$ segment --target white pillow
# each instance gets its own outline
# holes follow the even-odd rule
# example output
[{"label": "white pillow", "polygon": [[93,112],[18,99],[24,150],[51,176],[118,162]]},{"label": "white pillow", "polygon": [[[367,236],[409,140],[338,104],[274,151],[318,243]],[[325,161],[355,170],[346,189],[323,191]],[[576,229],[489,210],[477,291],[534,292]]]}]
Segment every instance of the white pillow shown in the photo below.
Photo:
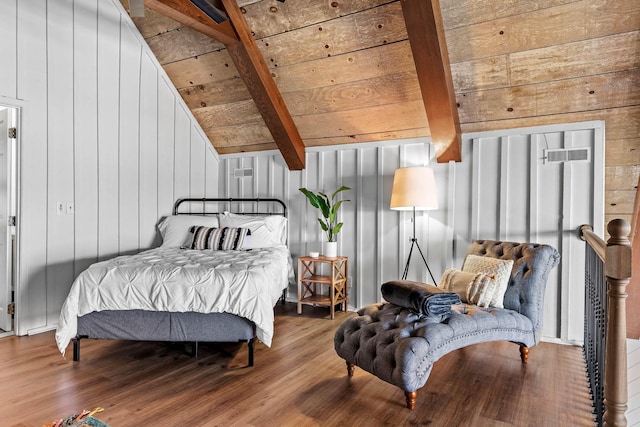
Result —
[{"label": "white pillow", "polygon": [[267,247],[286,244],[287,240],[287,218],[280,215],[259,216],[251,215],[243,215],[226,212],[219,215],[220,223],[220,227],[236,227],[247,228],[251,230],[251,234],[245,238],[241,249],[249,249]]},{"label": "white pillow", "polygon": [[163,241],[161,247],[180,247],[184,245],[189,236],[189,231],[192,226],[204,226],[214,228],[219,227],[219,221],[217,216],[189,215],[172,215],[164,219],[158,226]]},{"label": "white pillow", "polygon": [[444,272],[438,287],[444,290],[457,293],[460,297],[462,302],[476,305],[480,307],[488,307],[495,293],[496,281],[491,277],[484,273],[478,273],[466,272],[451,268],[447,268]]},{"label": "white pillow", "polygon": [[510,278],[514,261],[512,260],[506,260],[485,256],[469,255],[465,259],[462,271],[476,273],[483,273],[493,278],[496,283],[494,294],[489,305],[494,307],[503,308],[503,300]]}]

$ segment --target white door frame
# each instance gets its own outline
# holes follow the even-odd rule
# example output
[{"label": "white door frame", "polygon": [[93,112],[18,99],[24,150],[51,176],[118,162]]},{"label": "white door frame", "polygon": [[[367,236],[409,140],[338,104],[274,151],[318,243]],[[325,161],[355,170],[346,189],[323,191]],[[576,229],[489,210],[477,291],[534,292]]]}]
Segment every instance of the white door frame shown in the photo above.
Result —
[{"label": "white door frame", "polygon": [[[15,218],[15,226],[11,227],[8,231],[14,235],[14,239],[13,256],[9,258],[8,270],[13,284],[13,300],[16,314],[20,308],[20,292],[19,255],[20,251],[19,244],[20,212],[20,152],[22,128],[22,115],[25,102],[20,100],[0,96],[0,106],[7,107],[12,110],[12,117],[10,121],[11,125],[17,129],[17,136],[14,141],[14,160],[13,164],[14,170],[10,178],[14,181],[8,185],[13,187],[13,197],[9,196],[10,200],[9,203],[13,203],[12,213]],[[19,316],[14,314],[13,319],[13,327],[10,333],[13,334],[18,330]]]}]

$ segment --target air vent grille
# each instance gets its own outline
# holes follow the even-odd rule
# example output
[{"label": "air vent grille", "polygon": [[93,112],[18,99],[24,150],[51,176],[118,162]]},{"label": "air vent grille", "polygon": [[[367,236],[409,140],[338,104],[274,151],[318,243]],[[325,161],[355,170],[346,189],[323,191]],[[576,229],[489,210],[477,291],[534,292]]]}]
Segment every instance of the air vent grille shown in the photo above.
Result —
[{"label": "air vent grille", "polygon": [[253,169],[251,168],[237,168],[239,169],[234,169],[234,177],[236,178],[240,178],[253,177]]},{"label": "air vent grille", "polygon": [[590,161],[590,152],[589,148],[577,148],[573,149],[549,149],[545,150],[544,159],[545,163],[572,162],[581,161]]}]

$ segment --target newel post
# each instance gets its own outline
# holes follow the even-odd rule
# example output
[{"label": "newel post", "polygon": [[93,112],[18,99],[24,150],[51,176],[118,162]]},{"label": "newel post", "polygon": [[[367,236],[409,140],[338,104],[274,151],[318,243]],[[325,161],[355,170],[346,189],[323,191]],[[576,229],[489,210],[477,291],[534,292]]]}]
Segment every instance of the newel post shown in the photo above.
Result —
[{"label": "newel post", "polygon": [[631,273],[631,246],[628,237],[630,230],[630,225],[624,220],[617,219],[609,222],[607,229],[611,237],[607,242],[605,268],[605,273],[608,284],[608,322],[606,342],[604,401],[605,406],[604,425],[609,426],[627,426],[626,416],[628,395],[627,374],[626,317],[626,287],[630,281]]}]

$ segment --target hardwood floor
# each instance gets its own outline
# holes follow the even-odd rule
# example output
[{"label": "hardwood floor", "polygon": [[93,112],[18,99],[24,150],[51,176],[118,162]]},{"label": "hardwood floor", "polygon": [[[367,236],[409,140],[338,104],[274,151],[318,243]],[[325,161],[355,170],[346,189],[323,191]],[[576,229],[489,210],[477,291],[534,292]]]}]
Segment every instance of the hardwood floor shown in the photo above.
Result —
[{"label": "hardwood floor", "polygon": [[105,410],[97,417],[113,427],[130,426],[394,426],[413,425],[453,426],[592,426],[591,409],[581,348],[545,343],[531,349],[529,364],[521,364],[517,345],[503,342],[475,345],[449,354],[436,363],[427,384],[418,392],[416,410],[405,409],[403,391],[356,367],[354,378],[348,379],[344,361],[333,350],[333,332],[348,313],[336,312],[336,320],[329,320],[329,309],[304,306],[302,316],[297,316],[295,303],[276,307],[276,327],[272,348],[257,343],[255,367],[246,368],[247,344],[201,345],[198,359],[189,357],[182,346],[159,343],[86,340],[82,342],[82,360],[76,364],[71,359],[71,345],[64,360],[57,350],[52,332],[26,337],[0,338],[0,426],[36,427],[81,410],[101,406]]}]

